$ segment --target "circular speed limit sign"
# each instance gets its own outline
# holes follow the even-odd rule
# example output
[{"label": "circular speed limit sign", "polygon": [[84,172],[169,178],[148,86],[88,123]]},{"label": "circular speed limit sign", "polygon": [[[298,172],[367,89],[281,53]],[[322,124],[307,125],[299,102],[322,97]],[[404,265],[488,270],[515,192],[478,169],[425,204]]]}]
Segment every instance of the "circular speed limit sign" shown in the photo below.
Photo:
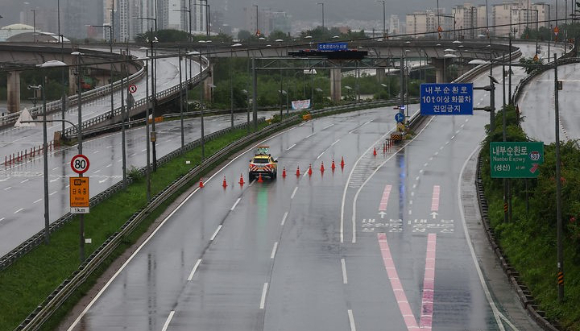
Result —
[{"label": "circular speed limit sign", "polygon": [[71,166],[72,170],[78,174],[80,174],[85,173],[89,168],[89,164],[90,166],[89,159],[84,155],[80,154],[74,156],[71,161]]},{"label": "circular speed limit sign", "polygon": [[133,84],[129,86],[129,92],[133,94],[134,93],[137,91],[137,86]]}]

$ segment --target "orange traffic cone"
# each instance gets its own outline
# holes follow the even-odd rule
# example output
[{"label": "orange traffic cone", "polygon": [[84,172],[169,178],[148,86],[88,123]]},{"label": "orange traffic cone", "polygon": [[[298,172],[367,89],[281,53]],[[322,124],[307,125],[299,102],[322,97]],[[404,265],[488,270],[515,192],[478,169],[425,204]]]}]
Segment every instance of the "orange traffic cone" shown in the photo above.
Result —
[{"label": "orange traffic cone", "polygon": [[282,177],[285,178],[286,176],[286,171],[285,167],[283,168]]},{"label": "orange traffic cone", "polygon": [[331,169],[334,171],[336,167],[335,165],[335,161],[333,160],[332,159]]},{"label": "orange traffic cone", "polygon": [[320,171],[323,172],[325,171],[324,165],[322,161],[321,164]]},{"label": "orange traffic cone", "polygon": [[340,162],[341,168],[344,168],[345,165],[343,157],[341,159],[341,164]]},{"label": "orange traffic cone", "polygon": [[262,183],[263,181],[261,173],[260,172],[258,179],[258,183]]},{"label": "orange traffic cone", "polygon": [[204,186],[202,178],[200,178],[199,187],[199,188],[203,188]]},{"label": "orange traffic cone", "polygon": [[312,175],[312,171],[311,164],[309,165],[308,174],[309,176]]},{"label": "orange traffic cone", "polygon": [[300,170],[298,165],[296,172],[296,176],[300,176]]},{"label": "orange traffic cone", "polygon": [[243,174],[241,174],[240,177],[239,183],[240,185],[244,185],[245,184],[243,176]]},{"label": "orange traffic cone", "polygon": [[376,156],[377,155],[376,148],[373,148],[373,156]]},{"label": "orange traffic cone", "polygon": [[227,187],[226,176],[224,176],[223,183],[222,185],[225,189]]}]

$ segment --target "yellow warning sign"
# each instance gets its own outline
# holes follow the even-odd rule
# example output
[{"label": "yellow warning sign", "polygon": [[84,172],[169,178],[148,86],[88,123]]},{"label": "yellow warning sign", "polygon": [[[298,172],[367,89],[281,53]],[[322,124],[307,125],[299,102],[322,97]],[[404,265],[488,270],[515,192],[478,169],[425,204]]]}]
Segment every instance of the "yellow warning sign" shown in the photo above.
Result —
[{"label": "yellow warning sign", "polygon": [[69,177],[70,191],[70,207],[72,208],[76,207],[85,208],[89,208],[89,177]]}]

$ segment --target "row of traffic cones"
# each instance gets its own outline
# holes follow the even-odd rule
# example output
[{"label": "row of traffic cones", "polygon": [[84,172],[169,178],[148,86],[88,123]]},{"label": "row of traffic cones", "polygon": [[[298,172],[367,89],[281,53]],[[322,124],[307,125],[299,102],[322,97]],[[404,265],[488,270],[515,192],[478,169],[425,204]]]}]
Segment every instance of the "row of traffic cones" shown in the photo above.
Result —
[{"label": "row of traffic cones", "polygon": [[[222,187],[225,188],[228,186],[226,176],[223,177]],[[238,183],[242,186],[245,184],[244,178],[242,173],[240,179]],[[312,165],[310,164],[307,172],[310,177],[313,173],[312,169]],[[203,188],[205,186],[202,178],[200,178],[199,188]],[[284,166],[282,173],[282,177],[286,179],[287,173]],[[340,163],[341,169],[344,169],[345,163],[342,157]],[[333,172],[336,168],[335,161],[333,159],[331,168]],[[323,161],[321,163],[320,170],[323,174],[325,170]],[[262,176],[263,175],[259,174],[257,182],[259,183],[263,182]],[[297,177],[301,175],[300,171],[300,167],[298,165],[296,172]]]},{"label": "row of traffic cones", "polygon": [[[382,144],[382,149],[383,153],[387,153],[391,148],[394,145],[394,141],[390,139],[387,139],[385,143]],[[377,156],[377,151],[375,146],[373,149],[373,156]]]}]

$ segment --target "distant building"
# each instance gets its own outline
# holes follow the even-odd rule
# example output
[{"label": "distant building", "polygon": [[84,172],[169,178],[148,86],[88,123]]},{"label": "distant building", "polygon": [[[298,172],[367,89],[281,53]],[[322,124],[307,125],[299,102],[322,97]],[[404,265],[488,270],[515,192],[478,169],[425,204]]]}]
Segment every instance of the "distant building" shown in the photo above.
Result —
[{"label": "distant building", "polygon": [[391,15],[389,19],[388,31],[387,31],[389,35],[397,35],[401,33],[401,23],[398,15]]},{"label": "distant building", "polygon": [[487,20],[486,5],[475,5],[468,3],[463,3],[465,4],[455,6],[452,10],[452,18],[454,21],[453,31],[454,29],[453,38],[456,39],[475,39],[482,35],[487,36]]},{"label": "distant building", "polygon": [[538,3],[533,4],[528,0],[518,0],[510,3],[497,4],[492,6],[492,12],[491,16],[493,29],[492,34],[498,37],[508,37],[511,29],[512,36],[521,37],[526,28],[535,30],[541,27],[550,28],[549,22],[550,10],[550,4]]}]

